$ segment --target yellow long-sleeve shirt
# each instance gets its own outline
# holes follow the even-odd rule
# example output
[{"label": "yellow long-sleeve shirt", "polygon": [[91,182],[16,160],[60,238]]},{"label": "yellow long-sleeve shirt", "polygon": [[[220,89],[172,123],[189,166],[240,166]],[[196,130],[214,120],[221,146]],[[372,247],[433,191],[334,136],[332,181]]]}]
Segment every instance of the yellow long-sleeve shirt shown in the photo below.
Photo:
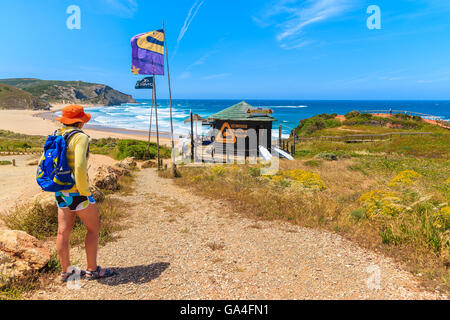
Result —
[{"label": "yellow long-sleeve shirt", "polygon": [[[89,144],[89,138],[86,134],[82,133],[77,133],[69,139],[69,143],[67,147],[67,154],[68,164],[72,171],[75,179],[75,186],[71,189],[64,192],[73,193],[79,192],[80,195],[87,196],[91,195],[89,188],[88,168],[87,163],[87,152]],[[63,134],[78,129],[71,127],[63,126],[61,130],[61,134]]]}]

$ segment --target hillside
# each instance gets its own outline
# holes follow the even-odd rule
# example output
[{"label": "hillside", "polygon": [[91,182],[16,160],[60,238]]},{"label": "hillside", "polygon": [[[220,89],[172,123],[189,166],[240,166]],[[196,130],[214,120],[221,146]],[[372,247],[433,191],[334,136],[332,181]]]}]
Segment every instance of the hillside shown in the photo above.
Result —
[{"label": "hillside", "polygon": [[132,103],[135,101],[131,96],[118,91],[106,85],[100,84],[90,83],[79,81],[62,81],[19,78],[17,79],[0,79],[0,83],[6,84],[23,90],[33,95],[34,97],[49,103],[55,102],[64,103],[96,104],[101,105],[117,105],[123,103]]},{"label": "hillside", "polygon": [[12,86],[0,83],[0,109],[19,109],[40,110],[38,109],[49,110],[49,104],[35,97],[30,93]]}]

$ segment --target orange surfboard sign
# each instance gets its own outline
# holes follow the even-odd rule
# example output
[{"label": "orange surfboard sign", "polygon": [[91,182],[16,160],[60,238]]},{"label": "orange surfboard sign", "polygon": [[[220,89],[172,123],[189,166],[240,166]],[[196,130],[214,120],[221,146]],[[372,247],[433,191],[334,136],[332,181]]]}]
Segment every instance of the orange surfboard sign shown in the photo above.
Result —
[{"label": "orange surfboard sign", "polygon": [[[223,143],[232,144],[236,143],[236,137],[228,122],[225,122],[222,127],[220,131],[217,135],[215,140],[220,143]],[[226,132],[225,129],[228,129]]]}]

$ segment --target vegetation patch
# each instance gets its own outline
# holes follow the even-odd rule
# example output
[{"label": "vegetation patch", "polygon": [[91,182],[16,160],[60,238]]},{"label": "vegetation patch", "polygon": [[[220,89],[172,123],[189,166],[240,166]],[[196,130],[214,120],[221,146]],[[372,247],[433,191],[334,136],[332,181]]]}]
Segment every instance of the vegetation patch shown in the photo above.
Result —
[{"label": "vegetation patch", "polygon": [[411,185],[420,178],[423,176],[413,170],[406,170],[401,172],[393,179],[391,181],[389,184],[390,187],[403,186],[409,186]]},{"label": "vegetation patch", "polygon": [[337,114],[320,114],[308,119],[301,120],[299,125],[295,129],[296,134],[300,136],[310,135],[320,130],[328,128],[332,128],[341,126],[340,120],[336,119]]},{"label": "vegetation patch", "polygon": [[[157,156],[157,143],[150,143],[150,148],[147,142],[143,141],[126,139],[124,140],[119,140],[117,144],[117,148],[116,159],[122,160],[128,157],[133,157],[138,160],[144,160],[155,159]],[[171,152],[169,148],[160,145],[159,149],[160,157],[166,159],[171,157]]]},{"label": "vegetation patch", "polygon": [[306,189],[315,190],[322,190],[327,189],[321,178],[318,174],[300,169],[295,169],[293,170],[288,170],[280,171],[275,175],[269,176],[265,176],[273,181],[278,183],[285,184],[288,182],[288,184],[294,183],[300,185]]},{"label": "vegetation patch", "polygon": [[395,194],[391,192],[380,190],[373,190],[363,194],[359,199],[365,210],[365,214],[370,218],[376,217],[380,215],[395,216],[399,214],[404,210],[404,206],[400,205],[401,199]]}]

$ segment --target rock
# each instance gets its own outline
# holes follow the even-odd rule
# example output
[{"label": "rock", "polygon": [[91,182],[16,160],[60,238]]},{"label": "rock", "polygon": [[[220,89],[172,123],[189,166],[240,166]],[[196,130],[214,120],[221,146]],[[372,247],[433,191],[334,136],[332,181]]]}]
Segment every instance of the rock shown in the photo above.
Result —
[{"label": "rock", "polygon": [[155,161],[149,160],[147,161],[146,161],[141,164],[141,168],[145,169],[146,168],[153,168],[157,167],[157,163]]},{"label": "rock", "polygon": [[34,198],[32,202],[33,205],[39,205],[45,210],[54,210],[56,207],[56,203],[55,194],[50,192],[43,192],[34,197]]},{"label": "rock", "polygon": [[137,164],[134,157],[129,157],[116,164],[116,166],[122,168],[126,169],[131,170],[136,168]]},{"label": "rock", "polygon": [[93,180],[93,184],[96,188],[105,190],[116,191],[119,189],[118,181],[119,175],[117,174],[117,170],[110,166],[103,165],[98,168]]},{"label": "rock", "polygon": [[45,248],[39,240],[29,235],[25,231],[11,230],[0,230],[0,270],[3,275],[7,277],[6,282],[11,279],[18,279],[23,278],[41,269],[46,266],[51,257],[51,251]]},{"label": "rock", "polygon": [[103,192],[98,188],[94,186],[92,186],[91,185],[90,190],[96,202],[101,202],[105,200],[105,196]]},{"label": "rock", "polygon": [[13,262],[12,258],[9,255],[2,251],[0,251],[0,266],[4,265],[4,264]]},{"label": "rock", "polygon": [[26,164],[27,166],[31,166],[38,165],[39,159],[32,159],[34,160],[29,160]]},{"label": "rock", "polygon": [[131,176],[131,174],[130,170],[118,167],[111,167],[112,171],[113,169],[114,171],[118,176],[118,177],[125,176]]}]

